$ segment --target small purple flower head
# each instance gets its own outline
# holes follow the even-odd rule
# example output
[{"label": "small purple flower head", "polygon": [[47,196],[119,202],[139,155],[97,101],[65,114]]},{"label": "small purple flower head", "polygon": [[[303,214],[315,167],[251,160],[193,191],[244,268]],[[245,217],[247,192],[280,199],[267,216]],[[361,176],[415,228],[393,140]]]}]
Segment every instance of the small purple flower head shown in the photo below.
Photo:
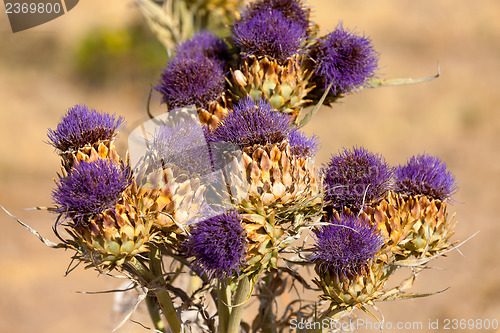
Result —
[{"label": "small purple flower head", "polygon": [[337,155],[332,157],[327,165],[323,167],[324,181],[327,200],[331,201],[331,205],[338,210],[345,206],[355,210],[362,210],[365,203],[375,202],[383,197],[391,187],[392,169],[384,161],[380,155],[371,153],[364,149],[355,147],[352,151],[345,149]]},{"label": "small purple flower head", "polygon": [[70,108],[62,118],[58,125],[56,130],[49,129],[48,132],[49,143],[62,152],[72,149],[78,149],[88,144],[92,144],[102,140],[112,140],[124,123],[124,119],[121,117],[116,118],[115,116],[97,111],[93,109],[91,111],[86,105],[76,105]]},{"label": "small purple flower head", "polygon": [[315,75],[320,77],[324,84],[325,89],[333,80],[332,92],[335,94],[342,93],[346,93],[361,86],[366,83],[369,78],[373,77],[378,66],[378,56],[373,47],[369,38],[357,35],[344,29],[341,22],[333,32],[327,35],[319,41],[317,53],[313,55],[316,65]]},{"label": "small purple flower head", "polygon": [[308,29],[310,23],[308,10],[304,7],[303,3],[299,0],[258,0],[249,4],[249,5],[242,14],[242,19],[247,20],[253,16],[257,13],[267,10],[275,10],[281,12],[285,17],[290,19],[299,25],[304,30]]},{"label": "small purple flower head", "polygon": [[363,267],[367,265],[383,245],[383,239],[376,227],[371,225],[370,222],[353,215],[340,215],[340,218],[332,217],[330,221],[333,224],[320,227],[319,229],[314,230],[315,238],[314,250],[310,260],[319,265],[320,271],[333,271],[336,275],[344,277],[355,276],[360,274]]},{"label": "small purple flower head", "polygon": [[447,169],[446,164],[436,157],[423,154],[411,158],[406,165],[396,167],[394,172],[396,177],[395,190],[402,193],[412,195],[422,194],[432,197],[436,199],[445,200],[451,197],[456,191],[457,187],[454,176]]},{"label": "small purple flower head", "polygon": [[306,35],[306,29],[291,19],[286,17],[282,12],[272,9],[263,9],[256,12],[250,17],[236,22],[233,28],[234,40],[235,44],[241,48],[241,52],[245,56],[253,55],[258,57],[263,56],[267,56],[275,59],[279,61],[283,61],[300,52],[301,47]]},{"label": "small purple flower head", "polygon": [[241,100],[227,116],[223,119],[219,125],[208,137],[208,142],[230,142],[241,147],[247,147],[255,145],[262,145],[279,143],[286,139],[291,130],[291,119],[288,115],[274,110],[269,102],[261,100],[257,103],[249,97]]},{"label": "small purple flower head", "polygon": [[197,54],[190,56],[179,54],[170,61],[164,69],[159,83],[155,89],[163,95],[162,100],[165,103],[171,108],[181,107],[193,104],[199,107],[205,107],[211,101],[215,100],[224,92],[225,86],[225,79],[222,65],[217,61],[209,58],[201,54]]},{"label": "small purple flower head", "polygon": [[182,245],[187,257],[193,257],[192,268],[199,273],[206,273],[209,278],[214,277],[221,279],[227,277],[231,277],[234,273],[238,274],[241,266],[245,262],[245,258],[247,242],[245,232],[241,223],[243,218],[234,210],[232,210],[204,220],[192,225],[189,238]]},{"label": "small purple flower head", "polygon": [[183,42],[176,47],[176,53],[178,57],[190,58],[196,56],[197,54],[201,54],[208,58],[216,60],[222,63],[224,63],[230,59],[230,55],[228,46],[224,40],[206,31],[201,31],[197,33],[190,39]]},{"label": "small purple flower head", "polygon": [[290,143],[291,153],[296,156],[301,157],[314,157],[319,149],[319,145],[318,138],[314,135],[310,137],[306,136],[304,133],[297,130],[292,130],[288,137]]},{"label": "small purple flower head", "polygon": [[108,209],[112,209],[117,202],[123,192],[130,184],[129,178],[130,174],[129,169],[124,170],[118,165],[107,159],[98,159],[92,162],[81,162],[75,165],[70,174],[66,177],[61,179],[52,193],[53,199],[57,205],[56,213],[63,214],[77,221],[82,219],[87,216],[101,213]]}]

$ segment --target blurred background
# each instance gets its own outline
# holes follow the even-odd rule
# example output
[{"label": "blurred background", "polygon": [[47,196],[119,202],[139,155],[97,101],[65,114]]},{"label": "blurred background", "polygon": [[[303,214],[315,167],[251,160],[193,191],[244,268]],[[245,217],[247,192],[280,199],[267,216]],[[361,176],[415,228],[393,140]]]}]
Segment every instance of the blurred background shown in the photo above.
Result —
[{"label": "blurred background", "polygon": [[[380,55],[380,76],[390,78],[422,77],[436,74],[438,63],[442,73],[438,79],[419,85],[373,89],[349,96],[332,108],[322,108],[305,129],[309,134],[315,133],[323,145],[317,159],[322,164],[342,147],[363,146],[373,152],[380,152],[390,164],[403,163],[414,154],[427,153],[441,157],[456,176],[460,188],[453,205],[458,223],[454,240],[465,240],[474,233],[480,232],[457,251],[433,262],[432,266],[441,268],[422,272],[413,289],[417,292],[439,291],[449,287],[446,292],[423,299],[382,303],[377,305],[385,320],[391,322],[423,322],[423,332],[430,332],[427,322],[446,319],[500,319],[500,223],[497,212],[500,199],[500,97],[499,89],[500,65],[500,2],[496,0],[471,1],[395,0],[308,0],[315,20],[325,33],[334,29],[340,19],[346,27],[369,35]],[[82,103],[99,110],[124,116],[129,121],[118,140],[118,150],[125,153],[127,134],[146,118],[146,105],[151,85],[156,84],[166,59],[166,51],[150,32],[133,2],[129,0],[85,0],[64,16],[36,28],[12,34],[5,12],[0,13],[0,204],[48,238],[55,240],[52,231],[54,216],[45,212],[23,210],[29,207],[50,205],[59,159],[47,143],[46,128],[54,128],[67,109],[75,104]],[[0,211],[0,331],[9,333],[110,332],[119,319],[112,312],[114,294],[82,294],[78,292],[110,290],[120,287],[122,281],[79,268],[64,277],[72,253],[48,248],[4,213]],[[118,332],[147,332],[137,324],[128,323]],[[140,308],[132,317],[149,325],[145,311]],[[152,97],[153,111],[160,112],[159,97]],[[372,319],[360,313],[360,318]]]}]

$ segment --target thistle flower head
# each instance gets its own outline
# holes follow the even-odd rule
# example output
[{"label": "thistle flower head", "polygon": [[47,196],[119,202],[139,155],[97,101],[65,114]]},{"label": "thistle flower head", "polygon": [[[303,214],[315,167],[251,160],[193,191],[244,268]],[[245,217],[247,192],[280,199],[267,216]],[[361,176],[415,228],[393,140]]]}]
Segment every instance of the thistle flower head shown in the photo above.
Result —
[{"label": "thistle flower head", "polygon": [[124,123],[124,119],[121,117],[116,118],[114,115],[104,113],[91,109],[84,105],[76,105],[67,111],[57,126],[56,130],[49,129],[48,132],[49,143],[62,152],[72,149],[76,149],[81,148],[87,144],[92,144],[102,140],[112,140]]},{"label": "thistle flower head", "polygon": [[315,135],[309,137],[304,133],[297,130],[292,130],[288,137],[290,145],[291,153],[296,156],[301,157],[314,157],[317,152],[319,148],[319,144],[318,139]]},{"label": "thistle flower head", "polygon": [[444,200],[450,198],[455,192],[457,187],[454,176],[447,169],[446,164],[436,157],[423,154],[411,158],[406,165],[395,168],[395,175],[396,179],[395,186],[396,191],[411,195],[423,194],[437,199]]},{"label": "thistle flower head", "polygon": [[300,0],[260,0],[250,3],[249,5],[242,14],[242,19],[247,20],[253,16],[257,13],[267,10],[275,10],[281,12],[285,17],[290,19],[299,25],[302,29],[306,30],[309,26],[309,15],[307,10],[303,4]]},{"label": "thistle flower head", "polygon": [[256,103],[249,97],[241,100],[227,116],[223,119],[219,125],[208,137],[208,142],[229,142],[244,147],[256,145],[262,145],[278,143],[286,139],[291,130],[291,118],[285,114],[274,110],[269,102],[261,100]]},{"label": "thistle flower head", "polygon": [[330,200],[333,207],[339,209],[346,206],[352,209],[359,210],[363,209],[364,204],[376,201],[382,198],[391,187],[391,169],[384,161],[380,155],[371,153],[364,149],[355,147],[352,151],[345,149],[337,155],[332,157],[327,165],[323,167],[324,181],[327,200]]},{"label": "thistle flower head", "polygon": [[202,54],[197,53],[191,56],[180,54],[173,58],[164,69],[159,83],[155,89],[163,95],[162,101],[172,108],[177,107],[181,107],[193,104],[199,107],[204,107],[211,101],[215,100],[224,92],[225,84],[224,72],[221,65],[218,61],[209,58]]},{"label": "thistle flower head", "polygon": [[383,244],[383,240],[377,228],[361,218],[351,215],[341,215],[338,217],[332,217],[330,221],[333,224],[324,226],[318,229],[314,230],[315,238],[314,250],[310,260],[318,265],[321,271],[329,270],[340,276],[346,277],[358,275],[363,267],[371,260],[380,249]]},{"label": "thistle flower head", "polygon": [[315,75],[319,76],[324,81],[325,89],[333,81],[332,89],[334,93],[346,93],[365,84],[369,78],[374,75],[378,65],[378,57],[373,47],[369,38],[363,36],[359,36],[343,28],[341,22],[333,32],[321,39],[316,54],[313,55],[316,65]]},{"label": "thistle flower head", "polygon": [[211,165],[209,152],[203,129],[198,121],[190,120],[176,122],[170,126],[164,125],[160,126],[156,131],[150,144],[152,154],[155,158],[154,163],[158,166],[163,166],[167,164],[172,164],[191,175],[192,174],[202,175],[211,172]]},{"label": "thistle flower head", "polygon": [[234,40],[236,45],[240,47],[243,55],[248,56],[252,55],[257,57],[264,56],[270,57],[280,61],[287,59],[300,52],[301,46],[306,34],[306,29],[291,19],[287,17],[281,12],[277,10],[264,8],[257,11],[250,17],[236,22],[233,28]]},{"label": "thistle flower head", "polygon": [[176,53],[178,57],[190,58],[200,54],[223,63],[229,60],[230,55],[228,46],[224,40],[207,31],[201,31],[195,34],[194,34],[192,38],[183,42],[176,47]]},{"label": "thistle flower head", "polygon": [[187,257],[194,257],[192,269],[200,273],[205,273],[210,277],[215,277],[220,279],[231,276],[235,273],[239,273],[240,268],[244,261],[247,243],[244,229],[241,224],[242,218],[235,210],[231,210],[222,214],[204,220],[192,225],[189,238],[183,244]]},{"label": "thistle flower head", "polygon": [[124,170],[118,165],[107,159],[98,159],[91,162],[81,162],[75,165],[70,174],[60,180],[52,194],[53,199],[57,205],[56,213],[63,214],[77,221],[86,216],[102,213],[104,211],[112,208],[116,204],[122,193],[130,183],[129,179],[130,173],[128,169]]}]

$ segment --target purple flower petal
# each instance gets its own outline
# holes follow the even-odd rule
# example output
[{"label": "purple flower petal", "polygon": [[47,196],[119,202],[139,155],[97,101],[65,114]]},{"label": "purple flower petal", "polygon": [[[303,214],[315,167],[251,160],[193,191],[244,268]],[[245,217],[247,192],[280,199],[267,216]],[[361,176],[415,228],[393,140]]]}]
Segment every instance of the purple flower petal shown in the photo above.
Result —
[{"label": "purple flower petal", "polygon": [[421,194],[430,196],[437,199],[444,200],[450,198],[455,192],[457,188],[454,176],[447,169],[447,165],[437,157],[426,155],[419,155],[411,158],[406,165],[395,168],[396,183],[395,186],[397,192],[413,195]]},{"label": "purple flower petal", "polygon": [[348,215],[340,215],[339,219],[334,217],[330,221],[332,225],[323,226],[318,229],[314,230],[315,240],[314,250],[310,260],[319,265],[320,270],[330,270],[340,276],[350,276],[359,274],[360,269],[371,261],[384,243],[376,226],[371,226],[369,221],[362,220],[356,216]]},{"label": "purple flower petal", "polygon": [[53,199],[57,205],[56,213],[63,214],[75,220],[79,220],[86,216],[101,213],[107,209],[112,209],[117,202],[123,192],[130,183],[129,179],[130,175],[129,169],[122,170],[120,166],[107,159],[97,159],[96,161],[90,162],[82,162],[75,165],[71,172],[67,177],[60,179],[56,189],[52,193]]},{"label": "purple flower petal", "polygon": [[193,225],[190,231],[190,236],[183,244],[187,257],[193,257],[192,268],[199,273],[205,273],[210,277],[215,277],[220,279],[231,276],[235,273],[239,273],[240,267],[245,261],[246,246],[247,242],[244,229],[241,224],[242,218],[234,209],[225,213],[207,219],[199,222]]},{"label": "purple flower petal", "polygon": [[369,78],[373,76],[378,66],[378,57],[373,47],[369,38],[357,35],[344,29],[341,22],[333,32],[320,39],[318,48],[313,52],[313,56],[316,63],[315,75],[319,76],[324,82],[325,89],[333,80],[332,93],[346,93],[365,84]]},{"label": "purple flower petal", "polygon": [[282,12],[272,9],[265,9],[265,8],[256,12],[250,17],[235,23],[233,30],[235,44],[240,47],[243,55],[266,56],[282,61],[300,52],[301,47],[306,35],[306,30],[302,26],[291,19],[284,16]]},{"label": "purple flower petal", "polygon": [[206,107],[209,102],[217,99],[225,91],[225,80],[222,66],[218,61],[209,58],[201,54],[196,54],[191,56],[187,56],[181,53],[171,60],[163,71],[160,82],[155,89],[163,95],[162,102],[167,103],[170,108],[181,107],[194,104],[199,107]]},{"label": "purple flower petal", "polygon": [[92,144],[102,140],[112,140],[116,135],[119,130],[124,123],[124,119],[121,117],[116,118],[112,115],[104,113],[91,109],[84,105],[76,105],[70,108],[62,118],[58,125],[56,130],[48,129],[49,143],[57,149],[61,151],[66,151],[70,149],[78,149],[88,144]]},{"label": "purple flower petal", "polygon": [[391,187],[392,170],[384,161],[381,156],[369,152],[363,148],[355,148],[351,151],[345,149],[337,155],[332,157],[327,165],[323,167],[324,181],[326,194],[325,195],[326,199],[330,201],[332,206],[337,209],[344,207],[348,207],[355,210],[361,210],[365,204],[381,199]]}]

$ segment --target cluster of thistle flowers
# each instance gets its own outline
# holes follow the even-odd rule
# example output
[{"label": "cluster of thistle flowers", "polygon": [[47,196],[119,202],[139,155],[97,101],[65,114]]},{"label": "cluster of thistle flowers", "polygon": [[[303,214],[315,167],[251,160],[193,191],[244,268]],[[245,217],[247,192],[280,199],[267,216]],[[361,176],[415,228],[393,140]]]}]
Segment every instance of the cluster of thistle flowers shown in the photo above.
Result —
[{"label": "cluster of thistle flowers", "polygon": [[[317,37],[318,29],[310,20],[310,11],[298,0],[257,0],[244,9],[226,41],[206,32],[201,32],[176,47],[176,54],[168,62],[156,87],[173,118],[157,126],[145,142],[145,154],[134,163],[120,159],[113,142],[124,120],[78,105],[70,109],[55,130],[49,130],[49,140],[62,156],[63,170],[53,194],[59,226],[64,225],[72,238],[62,240],[77,253],[75,257],[99,269],[117,268],[140,275],[144,284],[157,280],[140,273],[152,259],[151,248],[158,249],[186,263],[206,281],[223,280],[229,285],[245,279],[255,285],[262,273],[275,271],[279,266],[283,251],[290,248],[304,230],[313,230],[315,243],[312,252],[302,247],[304,262],[315,266],[316,284],[321,290],[323,299],[330,302],[329,310],[348,310],[397,296],[383,289],[396,264],[412,258],[430,258],[448,250],[453,230],[446,206],[456,187],[454,178],[438,158],[426,155],[413,156],[405,166],[390,167],[381,156],[361,148],[343,149],[316,173],[314,159],[319,147],[316,136],[306,136],[297,125],[304,124],[302,110],[307,106],[320,103],[328,104],[368,84],[375,74],[378,58],[369,39],[347,30],[340,24],[327,36]],[[181,111],[194,106],[195,116]]]}]

